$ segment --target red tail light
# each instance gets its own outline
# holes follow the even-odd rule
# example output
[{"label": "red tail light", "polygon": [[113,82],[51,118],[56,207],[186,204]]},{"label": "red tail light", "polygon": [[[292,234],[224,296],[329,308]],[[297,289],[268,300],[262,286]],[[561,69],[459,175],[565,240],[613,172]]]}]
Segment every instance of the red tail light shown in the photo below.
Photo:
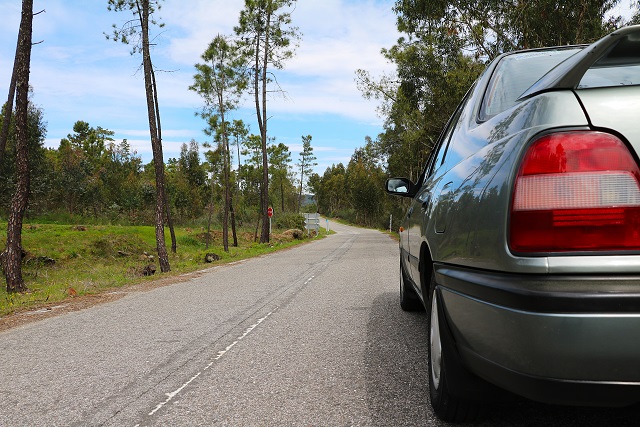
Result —
[{"label": "red tail light", "polygon": [[509,243],[513,252],[560,252],[640,250],[640,171],[633,157],[623,142],[613,135],[599,132],[562,132],[541,137],[533,143],[524,157],[516,180],[511,210]]}]

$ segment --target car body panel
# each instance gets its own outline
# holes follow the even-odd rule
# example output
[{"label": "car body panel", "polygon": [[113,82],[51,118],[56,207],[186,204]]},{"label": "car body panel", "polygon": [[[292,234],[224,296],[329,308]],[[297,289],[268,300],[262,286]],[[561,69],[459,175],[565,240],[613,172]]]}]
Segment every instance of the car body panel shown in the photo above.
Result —
[{"label": "car body panel", "polygon": [[472,352],[505,368],[525,375],[565,380],[640,382],[640,313],[625,314],[561,313],[543,313],[522,311],[469,298],[464,295],[443,288],[443,296],[449,318],[449,323],[458,344],[468,352]]},{"label": "car body panel", "polygon": [[[449,170],[439,177],[440,170],[435,171],[435,193],[439,195],[430,202],[429,212],[438,205],[436,215],[424,215],[422,220],[433,223],[425,225],[422,242],[429,241],[434,261],[448,262],[484,268],[536,273],[548,271],[548,261],[540,257],[517,257],[505,250],[507,216],[511,195],[511,188],[508,184],[517,170],[517,165],[528,140],[544,130],[565,128],[580,129],[587,128],[588,122],[581,106],[574,94],[570,92],[550,92],[528,100],[507,111],[479,124],[470,118],[461,131],[453,135],[448,152],[450,156],[440,168]],[[439,226],[447,232],[438,232],[437,220],[445,221],[437,211],[443,212],[446,208],[446,226]],[[410,237],[412,252],[420,246]],[[493,243],[487,245],[487,239]]]},{"label": "car body panel", "polygon": [[598,128],[611,129],[622,135],[633,147],[635,153],[640,153],[640,86],[632,86],[628,87],[596,88],[578,90],[577,94],[580,100],[583,104],[592,125]]},{"label": "car body panel", "polygon": [[[621,139],[638,163],[640,153],[640,86],[635,79],[605,87],[593,87],[608,67],[640,63],[640,25],[620,30],[590,46],[552,48],[546,58],[571,52],[569,57],[538,78],[522,96],[506,99],[504,112],[495,108],[488,114],[482,112],[488,90],[504,71],[500,61],[517,60],[517,54],[529,59],[544,56],[545,49],[504,54],[493,61],[469,91],[443,131],[419,181],[405,197],[413,197],[400,232],[400,256],[406,276],[429,312],[428,289],[432,285],[441,299],[446,327],[464,364],[474,374],[508,390],[539,401],[576,404],[627,404],[640,401],[640,290],[640,251],[518,254],[509,248],[510,213],[515,181],[524,155],[535,139],[550,133],[575,131],[611,133]],[[595,70],[587,84],[580,85],[585,72]],[[431,281],[431,271],[435,272],[435,286]],[[631,74],[623,71],[624,80]]]},{"label": "car body panel", "polygon": [[455,339],[456,345],[462,359],[478,375],[510,391],[532,399],[552,403],[618,406],[640,401],[640,367],[637,362],[640,355],[640,275],[525,275],[485,271],[435,263],[434,269],[446,314],[448,327]]}]

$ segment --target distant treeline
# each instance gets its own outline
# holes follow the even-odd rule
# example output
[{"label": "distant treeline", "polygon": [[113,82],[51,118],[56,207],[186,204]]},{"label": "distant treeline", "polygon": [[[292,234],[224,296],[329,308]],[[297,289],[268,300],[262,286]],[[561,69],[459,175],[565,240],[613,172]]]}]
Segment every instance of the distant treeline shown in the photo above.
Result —
[{"label": "distant treeline", "polygon": [[[84,121],[77,121],[69,135],[61,140],[58,149],[45,148],[46,122],[42,110],[30,104],[29,117],[29,155],[31,172],[28,217],[44,219],[95,219],[127,224],[153,224],[155,205],[155,183],[153,163],[145,164],[137,153],[133,151],[126,139],[118,142],[113,139],[114,132],[99,126],[95,127]],[[219,146],[214,148],[207,144],[201,145],[194,140],[182,146],[179,158],[170,158],[166,165],[166,185],[171,213],[177,223],[192,223],[213,213],[215,223],[223,207],[222,158]],[[262,173],[259,138],[248,133],[241,122],[235,122],[237,133],[234,139],[235,167],[231,175],[234,191],[233,201],[236,219],[240,225],[254,225],[260,214],[260,188]],[[271,184],[270,197],[278,218],[284,213],[299,212],[299,178],[288,148],[283,144],[271,144],[269,148],[269,172]],[[15,140],[12,128],[8,141],[6,154],[0,167],[0,214],[6,219],[15,189]]]}]

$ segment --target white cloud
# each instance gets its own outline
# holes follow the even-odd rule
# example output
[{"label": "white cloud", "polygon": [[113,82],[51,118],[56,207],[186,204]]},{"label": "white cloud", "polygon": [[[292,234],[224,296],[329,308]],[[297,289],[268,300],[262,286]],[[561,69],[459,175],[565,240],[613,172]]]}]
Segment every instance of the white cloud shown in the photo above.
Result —
[{"label": "white cloud", "polygon": [[[391,9],[393,2],[330,0],[302,0],[297,2],[292,15],[293,24],[299,27],[302,35],[295,57],[285,64],[285,69],[275,73],[281,85],[287,93],[287,99],[274,96],[270,105],[271,111],[298,113],[329,113],[369,122],[379,122],[376,117],[374,104],[363,99],[354,82],[355,72],[358,68],[367,69],[375,75],[383,71],[392,71],[393,67],[383,59],[379,51],[384,47],[389,47],[396,41],[398,34],[395,28],[395,16]],[[191,3],[189,9],[170,1],[162,10],[168,28],[174,27],[180,35],[171,38],[167,51],[169,58],[185,67],[190,67],[200,60],[200,56],[212,39],[219,33],[231,35],[241,9],[241,2],[197,0]],[[189,74],[184,67],[179,72],[184,73],[183,84],[188,86],[193,73]]]},{"label": "white cloud", "polygon": [[[354,73],[357,68],[367,69],[375,75],[392,69],[380,54],[380,48],[393,46],[397,38],[392,0],[298,0],[292,15],[293,22],[303,34],[296,55],[276,75],[287,97],[271,97],[268,108],[277,140],[299,144],[299,135],[310,133],[321,163],[348,160],[352,152],[350,136],[336,136],[341,133],[355,134],[340,126],[367,129],[372,124],[379,127],[380,122],[375,113],[375,103],[364,100],[355,86]],[[57,147],[61,138],[72,132],[73,123],[78,120],[88,121],[92,125],[116,130],[116,141],[126,138],[140,154],[150,154],[143,77],[139,69],[140,57],[129,55],[131,47],[105,39],[104,32],[110,33],[112,24],[121,25],[132,16],[127,12],[107,12],[106,1],[66,0],[35,0],[34,10],[47,9],[34,19],[34,41],[45,41],[33,47],[31,80],[35,102],[43,108],[49,127],[47,146]],[[205,124],[192,116],[202,105],[202,100],[188,88],[194,75],[193,66],[212,39],[219,33],[231,35],[244,2],[240,0],[166,0],[159,14],[166,27],[154,30],[157,44],[152,53],[154,64],[161,71],[157,71],[165,155],[179,153],[179,145],[193,138],[203,140],[202,128]],[[11,71],[20,16],[19,1],[0,0],[4,24],[0,28],[0,99],[5,98]],[[255,121],[252,100],[247,98],[239,115],[248,122]],[[257,125],[251,123],[251,130],[256,133]],[[363,135],[356,137],[356,144],[362,141]]]}]

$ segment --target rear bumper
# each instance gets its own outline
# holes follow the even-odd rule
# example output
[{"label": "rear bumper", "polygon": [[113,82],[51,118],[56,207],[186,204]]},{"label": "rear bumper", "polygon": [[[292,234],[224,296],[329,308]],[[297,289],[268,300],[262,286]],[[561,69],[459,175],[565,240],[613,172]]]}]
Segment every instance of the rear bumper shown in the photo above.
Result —
[{"label": "rear bumper", "polygon": [[520,395],[543,402],[582,405],[625,405],[640,402],[640,276],[596,277],[504,274],[435,264],[436,277],[446,314],[446,321],[462,361],[472,372],[501,387]]}]

